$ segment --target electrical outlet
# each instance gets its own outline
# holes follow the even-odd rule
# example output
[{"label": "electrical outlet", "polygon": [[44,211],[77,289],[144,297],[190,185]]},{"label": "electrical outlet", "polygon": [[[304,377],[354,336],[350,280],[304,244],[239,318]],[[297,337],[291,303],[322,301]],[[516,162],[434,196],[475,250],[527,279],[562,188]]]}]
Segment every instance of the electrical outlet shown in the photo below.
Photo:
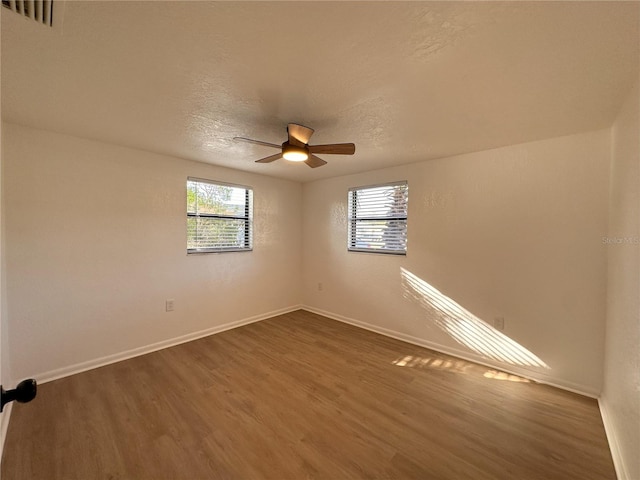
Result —
[{"label": "electrical outlet", "polygon": [[500,317],[502,316],[498,317],[495,317],[494,320],[494,326],[496,329],[501,331],[504,330],[505,320],[504,322],[504,317]]},{"label": "electrical outlet", "polygon": [[319,291],[323,291],[323,285],[320,281],[317,286],[318,290]]},{"label": "electrical outlet", "polygon": [[165,303],[166,312],[170,312],[174,311],[174,299],[167,299]]}]

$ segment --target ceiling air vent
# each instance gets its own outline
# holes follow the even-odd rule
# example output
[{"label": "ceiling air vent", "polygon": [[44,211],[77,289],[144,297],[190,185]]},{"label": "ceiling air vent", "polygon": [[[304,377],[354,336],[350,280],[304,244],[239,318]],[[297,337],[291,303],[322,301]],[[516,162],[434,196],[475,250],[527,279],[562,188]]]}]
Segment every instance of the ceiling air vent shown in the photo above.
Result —
[{"label": "ceiling air vent", "polygon": [[44,25],[51,26],[53,25],[53,0],[2,0],[2,6]]}]

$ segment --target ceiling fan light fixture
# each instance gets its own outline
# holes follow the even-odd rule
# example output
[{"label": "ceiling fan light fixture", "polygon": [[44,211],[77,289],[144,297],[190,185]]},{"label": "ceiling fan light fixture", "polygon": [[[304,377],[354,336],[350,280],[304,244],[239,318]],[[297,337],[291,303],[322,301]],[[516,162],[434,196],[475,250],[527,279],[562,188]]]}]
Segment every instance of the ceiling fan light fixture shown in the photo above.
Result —
[{"label": "ceiling fan light fixture", "polygon": [[316,156],[315,154],[353,155],[355,152],[355,144],[351,143],[341,143],[317,145],[309,145],[309,140],[314,130],[299,124],[289,123],[287,127],[288,140],[279,145],[258,140],[242,137],[234,137],[235,140],[278,149],[279,153],[255,160],[256,163],[270,163],[283,158],[289,161],[296,162],[303,162],[311,168],[315,168],[328,164],[325,160]]},{"label": "ceiling fan light fixture", "polygon": [[309,157],[308,151],[305,148],[292,145],[287,145],[283,147],[283,151],[282,155],[285,160],[296,162],[301,162],[306,161]]}]

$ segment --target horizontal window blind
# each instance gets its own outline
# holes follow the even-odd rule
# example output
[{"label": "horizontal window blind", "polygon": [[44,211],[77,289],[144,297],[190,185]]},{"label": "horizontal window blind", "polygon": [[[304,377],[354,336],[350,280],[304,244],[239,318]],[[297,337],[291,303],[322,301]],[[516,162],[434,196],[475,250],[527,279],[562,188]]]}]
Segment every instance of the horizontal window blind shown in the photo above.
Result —
[{"label": "horizontal window blind", "polygon": [[381,253],[406,254],[408,195],[408,184],[406,181],[372,186],[349,188],[348,201],[348,224],[349,228],[348,241],[348,250]]},{"label": "horizontal window blind", "polygon": [[208,180],[187,178],[187,253],[199,253],[233,251],[243,251],[252,249],[252,226],[253,190],[249,187],[219,183]]}]

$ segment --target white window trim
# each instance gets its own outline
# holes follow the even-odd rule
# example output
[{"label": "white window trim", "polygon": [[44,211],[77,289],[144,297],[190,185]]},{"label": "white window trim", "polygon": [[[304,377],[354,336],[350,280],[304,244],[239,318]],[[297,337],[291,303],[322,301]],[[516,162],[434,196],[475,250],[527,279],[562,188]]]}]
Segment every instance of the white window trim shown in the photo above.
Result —
[{"label": "white window trim", "polygon": [[222,247],[200,248],[187,248],[187,255],[234,252],[248,252],[253,250],[253,188],[249,186],[230,183],[196,177],[187,177],[187,182],[207,183],[211,185],[232,187],[245,190],[247,195],[245,208],[246,216],[205,215],[190,213],[187,205],[187,218],[209,217],[233,220],[241,219],[247,222],[247,234],[246,247]]},{"label": "white window trim", "polygon": [[[348,214],[347,223],[348,227],[347,238],[347,250],[351,252],[372,253],[377,254],[406,256],[407,252],[406,241],[405,237],[405,248],[402,250],[376,248],[355,247],[354,231],[356,223],[363,220],[362,218],[352,217],[351,213],[353,208],[352,201],[352,192],[382,187],[391,187],[400,185],[408,187],[408,181],[391,182],[353,187],[348,189],[348,206],[347,210]],[[405,222],[405,229],[408,223],[408,198],[407,200],[407,216],[402,216],[376,217],[376,219],[385,220],[400,220]]]}]

